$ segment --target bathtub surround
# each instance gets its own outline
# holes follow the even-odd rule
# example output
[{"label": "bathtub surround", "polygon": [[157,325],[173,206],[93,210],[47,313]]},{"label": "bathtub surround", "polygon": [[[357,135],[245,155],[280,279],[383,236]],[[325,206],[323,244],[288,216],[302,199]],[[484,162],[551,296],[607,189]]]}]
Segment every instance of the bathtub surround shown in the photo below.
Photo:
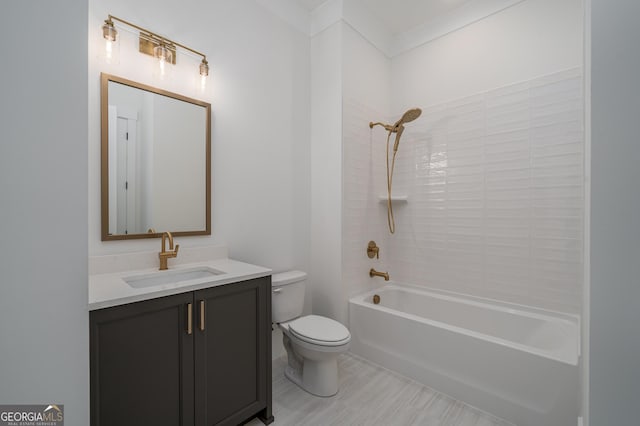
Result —
[{"label": "bathtub surround", "polygon": [[[385,193],[384,142],[378,134],[362,127],[361,119],[379,121],[386,116],[374,110],[356,96],[345,96],[343,104],[344,195],[343,274],[351,295],[377,284],[360,273],[372,267],[389,271],[391,278],[414,284],[573,313],[580,313],[582,295],[584,184],[584,157],[581,30],[581,2],[572,0],[560,2],[545,1],[520,3],[485,19],[390,59],[391,109],[396,117],[408,108],[421,107],[424,114],[405,131],[396,164],[395,196],[408,196],[407,203],[394,203],[397,231],[394,236],[375,234],[385,225],[384,208],[377,199]],[[372,238],[379,242],[383,255],[373,263],[362,256],[363,245]],[[488,58],[477,57],[482,51]]]},{"label": "bathtub surround", "polygon": [[[373,111],[354,101],[345,100],[345,171],[345,236],[345,275],[349,280],[352,296],[372,284],[355,273],[370,264],[390,272],[391,278],[416,285],[466,293],[488,298],[574,313],[580,312],[582,278],[584,149],[581,69],[573,69],[428,108],[405,136],[403,151],[399,154],[394,179],[394,195],[408,196],[407,203],[395,205],[398,234],[391,236],[384,232],[386,217],[378,196],[385,194],[384,143],[378,135],[367,132],[360,120]],[[372,261],[362,256],[364,240],[368,236],[381,242],[381,260]]]},{"label": "bathtub surround", "polygon": [[580,69],[572,69],[425,109],[424,118],[416,122],[411,132],[407,132],[404,150],[414,150],[398,159],[394,183],[396,194],[407,194],[408,204],[397,209],[398,234],[386,240],[396,280],[565,312],[580,313],[583,269],[584,155],[582,74]]}]

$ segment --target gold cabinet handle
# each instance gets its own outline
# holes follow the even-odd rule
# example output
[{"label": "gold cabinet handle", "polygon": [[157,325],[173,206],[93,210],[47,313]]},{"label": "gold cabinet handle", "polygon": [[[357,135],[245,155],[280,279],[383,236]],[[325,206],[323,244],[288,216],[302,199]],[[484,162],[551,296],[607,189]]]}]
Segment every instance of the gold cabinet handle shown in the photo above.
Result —
[{"label": "gold cabinet handle", "polygon": [[200,331],[204,331],[205,329],[205,302],[206,301],[202,300],[200,302],[200,327],[199,325]]},{"label": "gold cabinet handle", "polygon": [[187,334],[190,335],[192,334],[192,324],[193,320],[192,303],[188,303],[187,306]]}]

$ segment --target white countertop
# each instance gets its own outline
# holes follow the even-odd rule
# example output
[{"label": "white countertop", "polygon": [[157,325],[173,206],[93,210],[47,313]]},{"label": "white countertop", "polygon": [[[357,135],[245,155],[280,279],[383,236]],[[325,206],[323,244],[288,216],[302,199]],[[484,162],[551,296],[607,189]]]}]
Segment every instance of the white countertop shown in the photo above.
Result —
[{"label": "white countertop", "polygon": [[89,276],[89,310],[93,310],[161,297],[202,289],[271,275],[272,271],[266,268],[226,258],[221,258],[190,263],[184,263],[170,267],[168,271],[186,270],[199,267],[208,267],[225,273],[210,277],[194,279],[177,283],[164,284],[143,288],[134,288],[125,282],[124,278],[163,272],[158,270],[158,267],[96,274]]}]

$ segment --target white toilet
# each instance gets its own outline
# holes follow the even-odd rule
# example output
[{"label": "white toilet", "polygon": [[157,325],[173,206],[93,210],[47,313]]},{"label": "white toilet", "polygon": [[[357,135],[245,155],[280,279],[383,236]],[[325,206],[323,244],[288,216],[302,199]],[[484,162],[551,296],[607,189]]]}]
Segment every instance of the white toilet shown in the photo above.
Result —
[{"label": "white toilet", "polygon": [[288,357],[288,365],[285,369],[285,376],[306,391],[317,396],[328,397],[336,394],[338,390],[338,374],[337,357],[348,349],[351,336],[348,329],[340,323],[332,319],[316,315],[301,316],[303,309],[306,278],[306,273],[298,271],[291,271],[272,275],[272,322],[277,323],[283,334],[283,341]]}]

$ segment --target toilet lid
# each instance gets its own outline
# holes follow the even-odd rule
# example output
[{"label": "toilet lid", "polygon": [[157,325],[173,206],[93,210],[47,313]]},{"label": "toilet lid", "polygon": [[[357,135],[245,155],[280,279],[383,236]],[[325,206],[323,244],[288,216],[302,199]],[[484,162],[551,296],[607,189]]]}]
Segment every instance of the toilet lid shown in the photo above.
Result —
[{"label": "toilet lid", "polygon": [[314,315],[309,315],[297,319],[289,323],[289,329],[293,334],[302,339],[311,343],[324,344],[330,346],[339,345],[345,343],[350,340],[350,334],[347,328],[337,321],[325,317]]}]

